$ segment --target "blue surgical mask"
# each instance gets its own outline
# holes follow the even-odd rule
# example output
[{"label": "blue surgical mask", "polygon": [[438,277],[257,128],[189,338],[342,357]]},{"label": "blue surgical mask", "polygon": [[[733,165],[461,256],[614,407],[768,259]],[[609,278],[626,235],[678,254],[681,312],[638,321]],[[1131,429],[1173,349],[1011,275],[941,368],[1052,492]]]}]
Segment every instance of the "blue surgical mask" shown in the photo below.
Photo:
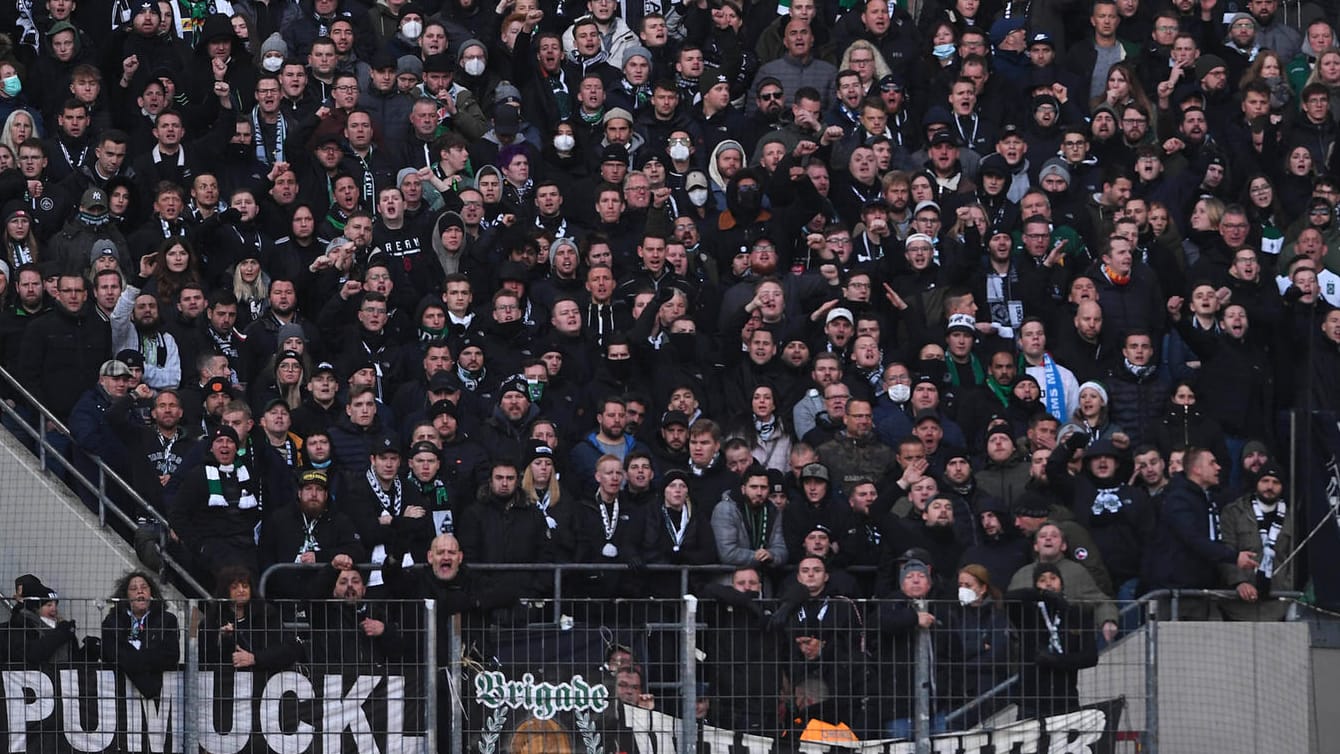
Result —
[{"label": "blue surgical mask", "polygon": [[947,59],[953,55],[956,49],[954,44],[950,43],[935,45],[932,51],[935,57],[942,60]]},{"label": "blue surgical mask", "polygon": [[9,97],[15,97],[21,92],[22,86],[21,81],[17,75],[0,78],[0,83],[3,87],[4,94]]}]

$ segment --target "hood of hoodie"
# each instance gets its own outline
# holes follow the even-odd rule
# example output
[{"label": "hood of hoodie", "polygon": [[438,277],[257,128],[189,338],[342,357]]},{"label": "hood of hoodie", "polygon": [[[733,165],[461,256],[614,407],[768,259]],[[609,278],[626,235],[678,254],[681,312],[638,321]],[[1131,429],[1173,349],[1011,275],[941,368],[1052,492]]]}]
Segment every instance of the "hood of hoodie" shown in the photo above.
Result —
[{"label": "hood of hoodie", "polygon": [[201,42],[196,50],[197,57],[208,57],[208,45],[203,41],[218,37],[225,37],[233,44],[231,60],[240,64],[245,54],[238,54],[241,47],[240,40],[234,32],[229,16],[218,13],[213,13],[206,18],[199,38]]},{"label": "hood of hoodie", "polygon": [[746,154],[741,143],[733,139],[725,139],[717,144],[713,149],[708,161],[708,173],[712,189],[729,191],[728,182],[717,167],[719,154],[728,148],[737,150],[741,153],[742,161]]}]

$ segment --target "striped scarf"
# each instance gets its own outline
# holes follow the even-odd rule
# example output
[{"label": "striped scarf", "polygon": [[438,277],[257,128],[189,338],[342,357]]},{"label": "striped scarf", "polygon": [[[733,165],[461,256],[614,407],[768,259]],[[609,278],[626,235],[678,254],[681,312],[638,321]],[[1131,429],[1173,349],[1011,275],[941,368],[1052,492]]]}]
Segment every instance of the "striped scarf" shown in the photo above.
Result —
[{"label": "striped scarf", "polygon": [[205,470],[209,493],[208,503],[209,507],[231,507],[228,497],[236,496],[236,508],[244,510],[259,508],[259,501],[250,487],[250,475],[246,465],[238,464],[206,465]]}]

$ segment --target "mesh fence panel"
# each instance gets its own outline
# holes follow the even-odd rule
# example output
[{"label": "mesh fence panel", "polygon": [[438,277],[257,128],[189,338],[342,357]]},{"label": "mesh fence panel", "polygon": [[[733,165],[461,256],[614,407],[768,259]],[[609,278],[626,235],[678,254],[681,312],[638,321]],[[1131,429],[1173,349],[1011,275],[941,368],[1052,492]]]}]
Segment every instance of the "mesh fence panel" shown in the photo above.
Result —
[{"label": "mesh fence panel", "polygon": [[535,600],[485,615],[458,615],[440,634],[425,602],[356,599],[309,602],[160,601],[143,617],[131,601],[62,599],[45,615],[33,603],[12,615],[4,634],[3,709],[7,750],[32,752],[590,752],[826,752],[848,743],[865,751],[914,751],[913,738],[926,734],[932,751],[1147,751],[1156,734],[1164,751],[1308,751],[1308,731],[1291,712],[1308,709],[1307,627],[1303,624],[1160,622],[1137,627],[1099,653],[1089,606],[1053,603],[1041,595],[980,606],[934,601],[769,600],[707,588],[699,600]]},{"label": "mesh fence panel", "polygon": [[[3,676],[7,750],[13,752],[315,752],[422,752],[443,750],[427,738],[425,721],[432,697],[424,657],[428,637],[422,603],[389,601],[290,603],[252,603],[241,609],[229,602],[161,601],[141,616],[132,611],[129,602],[60,600],[52,627],[30,608],[15,611],[6,630],[8,661]],[[90,618],[65,623],[75,614]]]},{"label": "mesh fence panel", "polygon": [[[1011,751],[1011,742],[1036,744],[1051,736],[1105,745],[1107,751],[1135,751],[1143,735],[1122,717],[1122,708],[1144,704],[1145,658],[1142,651],[1125,652],[1098,665],[1095,628],[1080,605],[1045,618],[1039,603],[975,609],[948,602],[924,603],[823,599],[783,606],[721,594],[697,602],[691,634],[681,631],[687,607],[679,602],[629,600],[613,604],[565,600],[558,621],[549,619],[552,603],[532,603],[530,615],[512,615],[508,624],[462,624],[463,655],[459,713],[465,750],[485,754],[504,751],[675,751],[686,714],[697,722],[693,751],[784,751],[803,744],[823,749],[822,742],[908,740],[920,729],[935,736],[937,751],[976,750],[990,742]],[[1125,640],[1139,645],[1143,633]]]}]

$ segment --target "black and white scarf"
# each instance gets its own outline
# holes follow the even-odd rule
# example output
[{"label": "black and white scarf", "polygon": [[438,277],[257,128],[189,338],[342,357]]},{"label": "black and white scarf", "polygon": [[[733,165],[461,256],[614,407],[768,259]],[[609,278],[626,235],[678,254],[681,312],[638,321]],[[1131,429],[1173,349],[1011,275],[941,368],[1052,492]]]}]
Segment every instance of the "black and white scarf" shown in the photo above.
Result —
[{"label": "black and white scarf", "polygon": [[753,421],[757,436],[760,441],[766,442],[770,440],[776,428],[777,424],[775,416],[770,420],[764,421],[755,416]]},{"label": "black and white scarf", "polygon": [[401,480],[397,477],[392,481],[391,490],[393,496],[382,488],[380,481],[376,476],[372,468],[369,468],[365,476],[370,488],[380,504],[383,515],[399,516],[403,508],[403,488]]},{"label": "black and white scarf", "polygon": [[1258,498],[1254,497],[1252,501],[1253,511],[1261,538],[1262,550],[1258,572],[1265,580],[1272,579],[1275,567],[1276,545],[1286,520],[1287,508],[1285,501],[1280,500],[1273,506],[1269,508]]},{"label": "black and white scarf", "polygon": [[1142,365],[1135,365],[1127,359],[1123,358],[1124,366],[1127,371],[1139,380],[1143,380],[1152,375],[1157,368],[1156,364]]},{"label": "black and white scarf", "polygon": [[228,358],[230,362],[235,362],[239,357],[239,350],[235,341],[234,335],[231,331],[224,336],[220,336],[213,327],[205,327],[206,331],[214,344],[216,352]]},{"label": "black and white scarf", "polygon": [[263,126],[259,116],[259,105],[253,108],[251,115],[253,131],[253,142],[255,154],[257,160],[268,165],[285,161],[285,145],[287,134],[287,122],[282,113],[278,113],[275,128],[274,147],[270,148],[266,147]]}]

